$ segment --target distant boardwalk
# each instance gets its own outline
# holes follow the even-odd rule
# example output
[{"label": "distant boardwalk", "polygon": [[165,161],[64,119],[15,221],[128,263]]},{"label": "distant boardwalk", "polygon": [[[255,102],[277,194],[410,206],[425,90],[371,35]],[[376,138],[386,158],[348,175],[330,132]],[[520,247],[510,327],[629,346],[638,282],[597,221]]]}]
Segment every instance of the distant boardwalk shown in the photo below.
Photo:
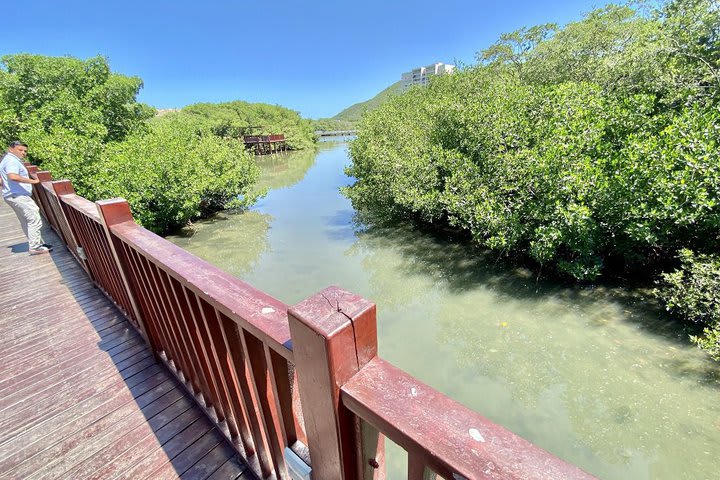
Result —
[{"label": "distant boardwalk", "polygon": [[52,254],[30,257],[27,253],[27,243],[13,212],[0,200],[0,478],[7,478],[193,478],[255,478],[230,446],[165,367],[158,364],[144,342],[113,305],[91,282],[54,233],[48,230],[45,238],[57,246]]},{"label": "distant boardwalk", "polygon": [[316,131],[315,134],[320,137],[333,136],[353,136],[357,134],[357,130],[338,130],[334,131]]},{"label": "distant boardwalk", "polygon": [[287,150],[287,144],[284,134],[275,134],[271,135],[244,135],[243,140],[246,149],[258,155],[264,155],[271,154]]}]

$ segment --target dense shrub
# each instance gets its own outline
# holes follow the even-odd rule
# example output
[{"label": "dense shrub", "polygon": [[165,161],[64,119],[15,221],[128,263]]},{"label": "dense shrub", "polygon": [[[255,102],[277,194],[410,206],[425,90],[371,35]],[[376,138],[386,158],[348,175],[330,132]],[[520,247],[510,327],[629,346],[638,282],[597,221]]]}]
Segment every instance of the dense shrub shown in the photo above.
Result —
[{"label": "dense shrub", "polygon": [[[581,280],[598,278],[609,261],[637,269],[673,258],[679,248],[711,249],[720,231],[718,219],[720,111],[705,67],[681,54],[692,43],[713,41],[717,25],[705,22],[694,36],[678,36],[670,6],[646,18],[625,7],[609,7],[590,13],[586,19],[550,34],[550,27],[526,30],[506,37],[482,57],[486,62],[396,97],[366,116],[351,152],[353,163],[347,172],[357,180],[346,192],[358,209],[373,208],[386,215],[410,215],[430,222],[445,221],[468,230],[479,244],[505,252],[519,254]],[[663,76],[670,66],[679,72],[673,82]],[[720,20],[716,9],[705,13]],[[652,69],[644,65],[652,59]]]},{"label": "dense shrub", "polygon": [[315,143],[314,132],[311,121],[302,119],[298,112],[279,106],[260,103],[251,103],[240,101],[212,104],[204,103],[191,105],[184,108],[178,113],[169,115],[187,117],[187,121],[209,129],[219,137],[239,139],[244,135],[260,135],[281,134],[285,135],[287,147],[294,150],[308,148]]},{"label": "dense shrub", "polygon": [[407,217],[426,222],[448,223],[466,230],[479,245],[543,266],[571,279],[589,281],[605,274],[640,273],[650,275],[676,263],[677,253],[685,248],[704,254],[717,255],[720,232],[720,37],[720,7],[713,0],[675,0],[643,15],[627,7],[607,6],[562,29],[549,24],[504,35],[497,44],[478,54],[479,63],[450,76],[438,77],[426,88],[414,88],[365,116],[351,151],[353,163],[347,171],[356,181],[345,191],[357,209],[375,211],[375,217]]},{"label": "dense shrub", "polygon": [[259,175],[259,170],[252,155],[245,151],[242,141],[219,138],[208,131],[198,131],[196,125],[177,119],[172,121],[152,122],[147,133],[142,133],[128,137],[125,141],[107,145],[94,177],[93,196],[97,198],[123,197],[127,199],[137,221],[155,232],[166,233],[186,225],[190,220],[227,207],[244,207],[254,203],[255,197],[250,192]]},{"label": "dense shrub", "polygon": [[85,61],[69,57],[49,57],[22,54],[3,57],[0,72],[0,141],[20,139],[29,144],[31,161],[52,172],[55,178],[66,178],[72,181],[77,192],[91,200],[121,196],[128,200],[137,221],[158,233],[165,233],[182,226],[192,219],[228,206],[241,207],[249,205],[255,198],[252,187],[258,176],[257,166],[238,138],[244,126],[263,126],[257,133],[285,133],[291,148],[304,148],[314,141],[310,125],[295,112],[278,106],[237,102],[219,105],[194,105],[185,111],[154,118],[156,110],[135,100],[142,83],[140,79],[111,72],[106,58],[96,57]]},{"label": "dense shrub", "polygon": [[660,288],[656,290],[656,295],[664,301],[669,310],[688,320],[696,322],[704,326],[704,336],[693,336],[692,340],[716,359],[720,361],[720,257],[707,255],[696,255],[690,250],[680,251],[681,267],[673,272],[662,274],[659,284]]}]

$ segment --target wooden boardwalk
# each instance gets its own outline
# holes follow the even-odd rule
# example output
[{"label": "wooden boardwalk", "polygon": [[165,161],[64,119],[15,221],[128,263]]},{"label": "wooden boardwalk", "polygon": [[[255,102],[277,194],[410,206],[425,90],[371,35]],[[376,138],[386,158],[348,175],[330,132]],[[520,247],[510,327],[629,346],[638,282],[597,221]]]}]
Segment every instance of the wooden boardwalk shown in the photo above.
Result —
[{"label": "wooden boardwalk", "polygon": [[256,478],[164,366],[156,363],[149,349],[111,302],[94,286],[53,232],[45,228],[45,240],[57,246],[51,255],[31,256],[27,255],[27,244],[14,213],[0,200],[0,478],[20,479],[33,478],[123,478],[252,479]]}]

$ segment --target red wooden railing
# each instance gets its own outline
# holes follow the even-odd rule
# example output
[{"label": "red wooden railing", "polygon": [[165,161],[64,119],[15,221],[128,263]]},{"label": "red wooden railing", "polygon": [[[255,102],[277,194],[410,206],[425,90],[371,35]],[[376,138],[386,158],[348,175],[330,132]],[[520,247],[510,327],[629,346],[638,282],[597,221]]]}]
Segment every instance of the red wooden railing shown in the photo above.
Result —
[{"label": "red wooden railing", "polygon": [[200,259],[136,224],[126,201],[117,199],[93,203],[77,195],[68,181],[52,181],[49,173],[31,169],[31,174],[43,181],[34,193],[44,215],[97,286],[117,305],[148,343],[157,359],[166,364],[261,478],[310,478],[305,471],[311,466],[313,480],[384,479],[384,435],[408,451],[408,479],[416,480],[431,478],[436,474],[446,479],[588,479],[593,477],[477,414],[377,357],[376,306],[366,299],[332,286],[290,307]]},{"label": "red wooden railing", "polygon": [[285,151],[287,147],[285,136],[284,134],[274,134],[272,135],[244,135],[243,139],[246,149],[252,151],[256,154],[262,155],[274,153],[281,151]]}]

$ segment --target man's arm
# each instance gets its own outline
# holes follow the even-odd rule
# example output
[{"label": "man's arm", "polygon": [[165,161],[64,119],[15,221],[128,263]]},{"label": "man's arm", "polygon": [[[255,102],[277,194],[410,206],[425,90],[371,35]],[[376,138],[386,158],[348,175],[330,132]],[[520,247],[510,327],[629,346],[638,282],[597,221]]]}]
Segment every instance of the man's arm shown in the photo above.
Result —
[{"label": "man's arm", "polygon": [[40,183],[41,182],[37,179],[33,179],[25,177],[20,176],[19,174],[13,173],[8,173],[7,175],[8,179],[19,183],[36,184]]}]

